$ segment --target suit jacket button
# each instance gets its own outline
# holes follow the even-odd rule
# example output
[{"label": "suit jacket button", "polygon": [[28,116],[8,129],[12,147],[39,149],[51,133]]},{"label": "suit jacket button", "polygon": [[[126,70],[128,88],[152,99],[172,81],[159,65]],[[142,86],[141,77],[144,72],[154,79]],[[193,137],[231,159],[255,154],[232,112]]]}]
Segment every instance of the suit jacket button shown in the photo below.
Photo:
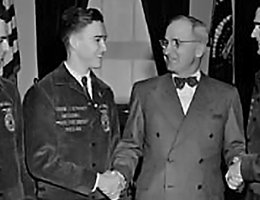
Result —
[{"label": "suit jacket button", "polygon": [[174,185],[167,185],[167,188],[170,189],[174,188]]},{"label": "suit jacket button", "polygon": [[205,160],[202,158],[197,162],[200,164]]},{"label": "suit jacket button", "polygon": [[97,145],[95,144],[97,143],[94,142],[90,143],[91,148],[92,147],[95,147]]},{"label": "suit jacket button", "polygon": [[201,190],[202,189],[202,185],[200,183],[197,187],[198,190]]}]

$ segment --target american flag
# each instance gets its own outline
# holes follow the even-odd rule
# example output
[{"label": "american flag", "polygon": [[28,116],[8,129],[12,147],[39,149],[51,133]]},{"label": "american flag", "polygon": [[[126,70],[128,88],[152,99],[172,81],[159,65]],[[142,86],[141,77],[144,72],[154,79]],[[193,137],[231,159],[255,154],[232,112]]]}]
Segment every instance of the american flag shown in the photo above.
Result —
[{"label": "american flag", "polygon": [[17,72],[19,71],[20,67],[20,57],[18,45],[18,35],[16,21],[15,11],[14,4],[13,0],[0,0],[0,9],[1,19],[5,20],[8,37],[10,49],[9,50],[5,55],[4,60],[4,67],[0,70],[0,75],[13,81],[14,82],[16,82]]},{"label": "american flag", "polygon": [[209,70],[209,75],[213,77],[229,83],[234,83],[234,71],[235,73],[234,66],[234,40],[233,11],[234,13],[233,6],[233,0],[213,0],[213,8],[211,21],[210,40],[211,47],[210,50],[210,54],[209,63],[210,61]]}]

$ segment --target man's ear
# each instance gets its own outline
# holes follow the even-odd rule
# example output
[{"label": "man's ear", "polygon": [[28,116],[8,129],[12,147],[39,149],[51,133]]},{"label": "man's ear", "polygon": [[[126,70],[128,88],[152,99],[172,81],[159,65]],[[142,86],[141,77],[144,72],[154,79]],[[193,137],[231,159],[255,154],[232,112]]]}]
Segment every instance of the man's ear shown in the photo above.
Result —
[{"label": "man's ear", "polygon": [[198,58],[202,57],[204,54],[206,50],[206,45],[202,43],[199,43],[196,48],[195,52],[195,56]]},{"label": "man's ear", "polygon": [[75,49],[78,47],[78,39],[76,35],[72,34],[70,37],[69,42],[71,47]]}]

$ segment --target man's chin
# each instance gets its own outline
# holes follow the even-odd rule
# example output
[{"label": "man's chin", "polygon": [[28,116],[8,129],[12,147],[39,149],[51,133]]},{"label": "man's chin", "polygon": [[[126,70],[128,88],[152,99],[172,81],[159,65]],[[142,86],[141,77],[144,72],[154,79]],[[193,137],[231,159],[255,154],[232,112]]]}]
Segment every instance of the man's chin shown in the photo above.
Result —
[{"label": "man's chin", "polygon": [[99,69],[103,66],[99,65],[95,65],[90,68],[94,69]]},{"label": "man's chin", "polygon": [[258,55],[260,55],[260,46],[257,52]]},{"label": "man's chin", "polygon": [[98,69],[102,67],[102,62],[95,62],[97,63],[93,63],[91,68],[96,69]]}]

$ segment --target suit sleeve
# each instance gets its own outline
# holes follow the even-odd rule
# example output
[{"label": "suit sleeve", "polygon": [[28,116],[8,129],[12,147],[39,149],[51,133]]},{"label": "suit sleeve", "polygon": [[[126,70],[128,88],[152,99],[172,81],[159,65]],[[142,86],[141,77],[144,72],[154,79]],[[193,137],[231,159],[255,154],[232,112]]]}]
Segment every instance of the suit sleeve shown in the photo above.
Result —
[{"label": "suit sleeve", "polygon": [[228,166],[231,164],[234,157],[239,157],[245,153],[245,140],[244,136],[243,119],[242,108],[239,96],[237,89],[234,89],[232,95],[231,101],[228,108],[228,114],[224,132],[224,155],[226,162]]},{"label": "suit sleeve", "polygon": [[23,107],[25,126],[25,141],[26,161],[30,172],[36,180],[40,180],[47,183],[70,190],[86,194],[90,193],[94,186],[96,178],[96,174],[94,172],[87,170],[73,162],[65,160],[58,151],[59,134],[62,134],[62,130],[57,127],[55,121],[55,109],[51,100],[44,90],[36,84],[27,92],[25,97]]},{"label": "suit sleeve", "polygon": [[112,167],[116,170],[123,174],[127,181],[131,181],[134,175],[135,169],[137,165],[139,159],[142,155],[142,151],[144,132],[144,118],[140,98],[138,94],[138,90],[137,85],[134,85],[131,95],[130,102],[130,113],[123,134],[122,139],[117,146],[114,152],[113,157],[113,162]]},{"label": "suit sleeve", "polygon": [[244,181],[255,182],[260,182],[260,155],[254,154],[250,154],[242,157],[241,169],[241,173]]}]

